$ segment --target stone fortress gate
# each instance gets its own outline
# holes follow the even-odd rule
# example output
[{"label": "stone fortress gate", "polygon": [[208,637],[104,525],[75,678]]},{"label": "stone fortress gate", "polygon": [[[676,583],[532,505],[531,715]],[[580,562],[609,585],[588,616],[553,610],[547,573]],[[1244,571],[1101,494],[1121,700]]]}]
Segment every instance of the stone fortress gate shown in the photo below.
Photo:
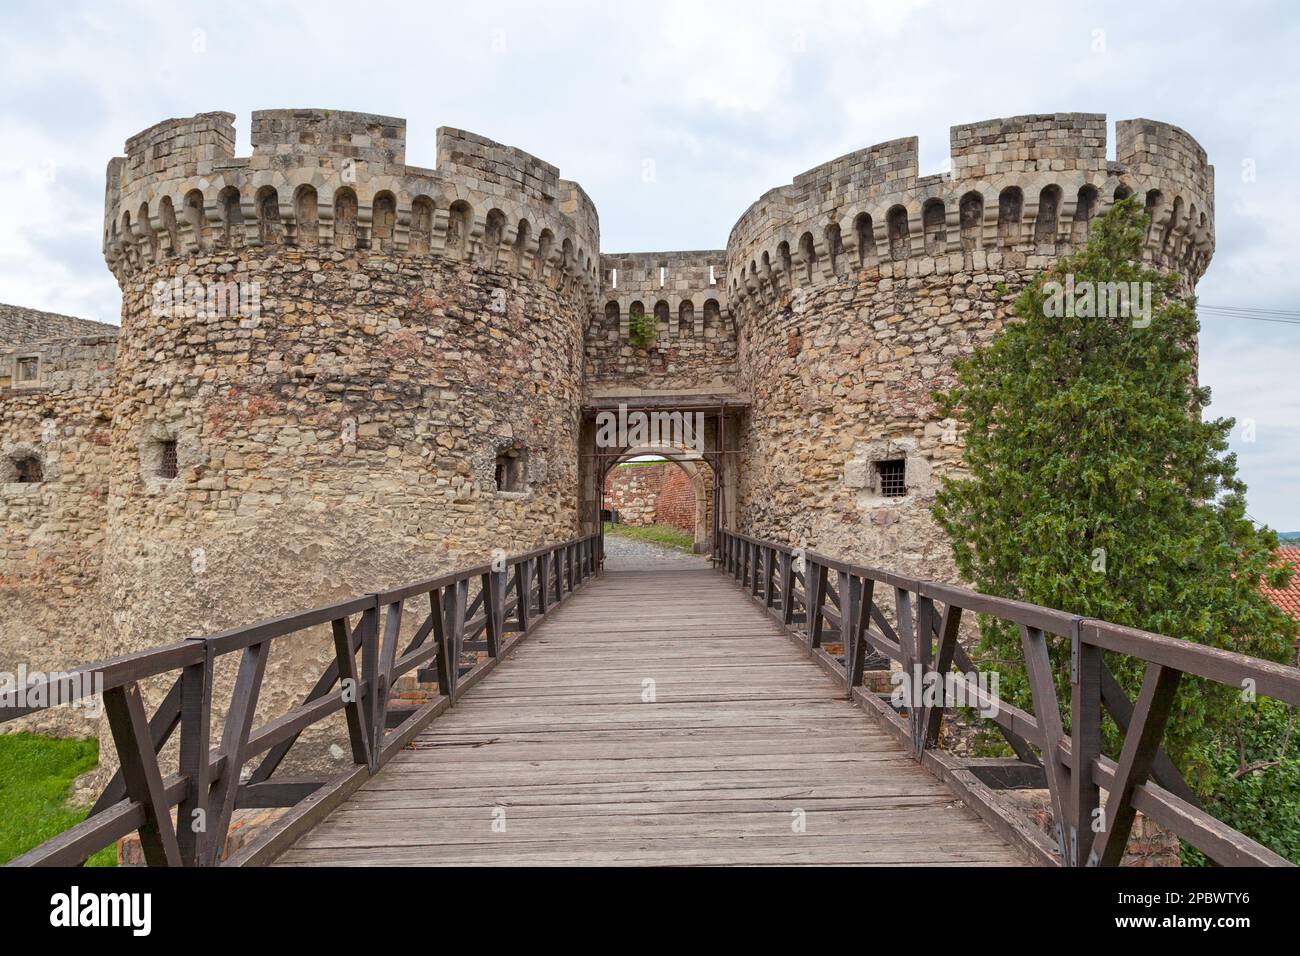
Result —
[{"label": "stone fortress gate", "polygon": [[[1105,116],[1073,113],[1011,117],[951,128],[951,173],[919,176],[916,138],[894,140],[838,158],[762,195],[732,227],[725,250],[601,254],[597,208],[580,186],[540,159],[461,130],[439,129],[435,167],[408,166],[403,119],[328,110],[269,110],[252,114],[251,156],[235,157],[233,115],[221,112],[165,121],[132,137],[108,166],[103,247],[123,294],[120,334],[56,335],[7,350],[8,385],[0,384],[4,544],[0,554],[2,669],[90,661],[385,587],[595,529],[607,470],[637,453],[659,452],[707,471],[715,524],[938,580],[955,578],[949,550],[927,512],[939,481],[959,467],[960,433],[936,415],[930,393],[951,383],[951,361],[997,334],[1020,287],[1037,271],[1082,244],[1090,221],[1124,195],[1141,196],[1152,218],[1146,249],[1150,262],[1181,274],[1190,293],[1213,253],[1213,167],[1187,132],[1146,119],[1118,122],[1115,160],[1108,160]],[[597,447],[597,417],[618,409],[702,415],[703,446]],[[333,652],[319,641],[269,663],[265,706],[289,704],[286,668],[320,671]],[[652,316],[657,335],[648,348],[630,342],[632,316]]]}]

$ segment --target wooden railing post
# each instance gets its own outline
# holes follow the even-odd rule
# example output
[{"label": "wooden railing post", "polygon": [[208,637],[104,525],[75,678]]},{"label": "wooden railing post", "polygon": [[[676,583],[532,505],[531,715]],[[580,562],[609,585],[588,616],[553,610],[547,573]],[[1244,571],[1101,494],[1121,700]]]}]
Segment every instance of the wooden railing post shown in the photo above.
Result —
[{"label": "wooden railing post", "polygon": [[777,551],[769,546],[764,546],[764,560],[763,601],[765,609],[772,609],[774,602],[774,565]]},{"label": "wooden railing post", "polygon": [[375,712],[375,697],[378,685],[379,639],[379,611],[377,605],[363,610],[360,625],[361,676],[367,688],[363,698],[364,709],[367,716],[367,729],[370,734],[371,770],[377,769],[373,720]]},{"label": "wooden railing post", "polygon": [[537,608],[539,616],[543,615],[547,612],[548,602],[547,590],[549,586],[548,582],[549,566],[549,552],[544,551],[537,556],[538,604]]},{"label": "wooden railing post", "polygon": [[917,628],[917,659],[923,677],[932,671],[934,662],[933,649],[933,638],[937,616],[933,600],[918,593],[916,598]]},{"label": "wooden railing post", "polygon": [[443,594],[444,628],[449,649],[448,654],[448,671],[451,683],[451,694],[453,701],[457,698],[459,690],[460,660],[464,637],[468,591],[468,580],[459,580],[445,587]]},{"label": "wooden railing post", "polygon": [[919,753],[920,728],[921,714],[916,702],[921,689],[917,684],[919,665],[918,635],[913,617],[910,592],[904,587],[895,586],[896,618],[903,676],[902,687],[910,691],[906,704],[908,715],[909,734],[915,753]]},{"label": "wooden railing post", "polygon": [[495,658],[499,656],[501,644],[504,636],[504,611],[507,571],[491,570],[481,576],[480,584],[484,598],[485,620],[485,632],[489,656]]},{"label": "wooden railing post", "polygon": [[794,610],[793,594],[794,590],[794,579],[793,558],[791,552],[783,551],[781,555],[780,570],[780,589],[782,608],[782,623],[788,627],[793,624]]},{"label": "wooden railing post", "polygon": [[1070,794],[1071,810],[1070,831],[1065,838],[1072,843],[1071,858],[1075,866],[1086,864],[1091,854],[1094,832],[1092,828],[1099,804],[1099,789],[1093,778],[1092,770],[1095,761],[1101,754],[1101,717],[1102,651],[1097,647],[1083,643],[1081,639],[1081,620],[1076,620],[1071,635],[1071,778]]},{"label": "wooden railing post", "polygon": [[522,634],[528,630],[531,610],[532,590],[532,559],[526,559],[519,562],[516,566],[517,619],[519,630]]},{"label": "wooden railing post", "polygon": [[810,652],[821,645],[823,625],[822,610],[826,595],[827,569],[824,565],[810,561],[807,566],[806,579],[806,645]]},{"label": "wooden railing post", "polygon": [[915,755],[919,758],[931,740],[931,727],[933,722],[933,735],[936,739],[943,712],[943,706],[933,707],[921,701],[925,686],[930,674],[936,672],[940,682],[951,666],[951,649],[949,653],[948,667],[935,668],[934,635],[939,631],[937,610],[934,601],[918,591],[916,599],[916,635],[917,639],[915,665],[911,673],[919,675],[921,681],[914,681],[913,692],[917,701],[918,719],[913,723],[914,737],[913,742]]},{"label": "wooden railing post", "polygon": [[1073,843],[1066,838],[1070,817],[1069,779],[1058,754],[1058,744],[1064,737],[1045,634],[1042,629],[1021,624],[1020,630],[1028,680],[1039,730],[1039,747],[1046,773],[1059,851],[1062,865],[1072,866],[1076,863],[1070,856]]},{"label": "wooden railing post", "polygon": [[865,669],[865,660],[869,645],[865,634],[870,626],[875,581],[869,577],[859,581],[856,597],[857,613],[851,633],[851,643],[845,645],[845,665],[848,696],[852,700],[853,690],[862,683]]},{"label": "wooden railing post", "polygon": [[945,606],[941,619],[936,622],[933,602],[928,599],[929,607],[927,614],[932,630],[938,637],[938,647],[933,667],[940,681],[941,692],[945,695],[941,704],[932,708],[929,704],[924,708],[921,724],[922,734],[920,741],[922,748],[937,746],[945,707],[947,703],[945,680],[951,670],[959,647],[958,637],[963,608],[950,602]]},{"label": "wooden railing post", "polygon": [[211,783],[210,751],[213,656],[210,645],[204,640],[204,656],[201,661],[183,668],[181,679],[181,692],[179,772],[189,780],[187,790],[178,807],[177,820],[177,838],[182,864],[191,867],[208,865],[210,858],[206,852],[209,794]]},{"label": "wooden railing post", "polygon": [[[372,742],[369,714],[366,708],[366,699],[359,694],[361,681],[356,664],[356,647],[348,627],[348,621],[345,617],[332,622],[339,692],[345,695],[345,713],[354,763],[361,766],[372,767]],[[270,776],[275,767],[267,766],[266,777]],[[364,616],[358,626],[363,628]]]},{"label": "wooden railing post", "polygon": [[860,626],[861,582],[856,576],[844,570],[840,570],[837,574],[839,586],[840,604],[840,641],[843,649],[847,696],[852,698],[854,665],[857,643],[857,631]]},{"label": "wooden railing post", "polygon": [[[385,737],[387,712],[391,687],[392,671],[397,651],[404,605],[404,601],[400,599],[387,606],[384,617],[383,636],[377,647],[377,663],[372,682],[373,691],[370,702],[371,760],[372,773],[377,771]],[[377,605],[375,615],[377,633],[380,610]]]}]

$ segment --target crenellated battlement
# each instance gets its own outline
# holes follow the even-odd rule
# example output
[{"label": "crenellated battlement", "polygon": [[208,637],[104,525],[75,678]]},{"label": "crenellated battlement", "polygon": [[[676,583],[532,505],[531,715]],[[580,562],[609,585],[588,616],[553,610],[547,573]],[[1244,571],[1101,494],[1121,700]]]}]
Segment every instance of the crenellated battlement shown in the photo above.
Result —
[{"label": "crenellated battlement", "polygon": [[958,179],[1027,171],[1104,170],[1106,165],[1106,120],[1104,114],[1064,113],[1060,114],[1040,114],[994,119],[951,127],[950,133],[950,157],[953,177]]},{"label": "crenellated battlement", "polygon": [[1213,170],[1199,144],[1179,128],[1145,119],[1117,123],[1117,161],[1106,160],[1106,120],[1104,114],[1064,113],[1004,118],[951,127],[951,172],[920,177],[916,138],[898,139],[853,152],[795,177],[792,183],[769,191],[742,214],[728,238],[728,293],[733,309],[752,298],[774,302],[794,292],[836,282],[853,270],[868,268],[885,278],[1015,268],[1037,269],[1074,250],[1086,239],[1089,222],[1121,197],[1141,195],[1151,219],[1146,256],[1156,267],[1182,273],[1190,290],[1203,272],[1213,252]]},{"label": "crenellated battlement", "polygon": [[437,130],[437,168],[407,166],[405,120],[356,112],[299,109],[256,111],[252,118],[250,157],[234,157],[234,115],[220,112],[164,121],[128,139],[125,156],[110,160],[107,172],[104,255],[119,279],[172,257],[199,255],[238,248],[299,248],[448,258],[578,291],[592,304],[598,287],[599,225],[594,205],[577,184],[561,180],[557,168],[526,153],[451,127]]},{"label": "crenellated battlement", "polygon": [[108,164],[104,254],[119,277],[172,257],[233,248],[282,247],[443,257],[580,291],[594,315],[608,321],[617,308],[623,332],[635,307],[671,320],[672,329],[701,320],[708,302],[724,317],[752,297],[773,302],[867,268],[887,277],[1041,268],[1083,242],[1090,221],[1122,195],[1140,195],[1152,219],[1146,255],[1156,266],[1181,273],[1193,288],[1213,253],[1213,169],[1198,143],[1178,127],[1143,119],[1118,122],[1116,161],[1107,160],[1106,117],[1089,113],[1038,114],[987,120],[950,128],[951,172],[921,177],[916,137],[895,139],[835,158],[762,195],[732,227],[726,251],[600,255],[598,211],[578,183],[561,179],[557,168],[523,151],[462,130],[439,128],[435,169],[407,165],[405,120],[376,114],[302,109],[256,111],[252,117],[250,157],[235,157],[233,114],[218,112],[165,121],[128,139],[125,154]]},{"label": "crenellated battlement", "polygon": [[[406,124],[404,119],[371,114],[325,110],[303,110],[283,109],[256,111],[252,114],[251,135],[254,157],[270,156],[272,161],[292,165],[315,158],[360,161],[378,168],[390,167],[400,175],[405,170]],[[302,157],[290,161],[284,157]]]},{"label": "crenellated battlement", "polygon": [[655,315],[662,340],[668,341],[683,336],[701,337],[709,321],[727,319],[725,271],[726,250],[604,254],[600,259],[603,308],[606,321],[612,323],[617,315],[620,338],[627,339],[632,314]]}]

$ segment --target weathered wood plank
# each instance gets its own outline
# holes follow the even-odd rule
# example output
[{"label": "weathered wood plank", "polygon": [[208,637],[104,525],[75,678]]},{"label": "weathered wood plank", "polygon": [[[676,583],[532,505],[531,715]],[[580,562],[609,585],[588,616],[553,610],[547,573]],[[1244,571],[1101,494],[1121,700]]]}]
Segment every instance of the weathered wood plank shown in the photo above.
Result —
[{"label": "weathered wood plank", "polygon": [[[784,597],[788,563],[759,552],[731,554],[736,583],[711,571],[608,573],[572,595],[562,588],[572,555],[537,574],[564,603],[550,607],[526,646],[496,667],[333,812],[285,852],[279,862],[292,865],[421,864],[565,865],[572,864],[1017,864],[1021,857],[844,697],[844,692],[786,638],[779,622],[762,608],[769,586]],[[813,591],[820,590],[817,569],[810,569]],[[834,603],[828,588],[815,601]]]}]

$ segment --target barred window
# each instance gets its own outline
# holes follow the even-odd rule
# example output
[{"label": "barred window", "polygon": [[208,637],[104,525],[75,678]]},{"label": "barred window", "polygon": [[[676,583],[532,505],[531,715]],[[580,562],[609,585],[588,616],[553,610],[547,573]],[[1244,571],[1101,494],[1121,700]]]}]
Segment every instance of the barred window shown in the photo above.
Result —
[{"label": "barred window", "polygon": [[495,463],[495,482],[497,491],[515,493],[527,491],[527,480],[526,455],[520,450],[512,448],[498,452]]},{"label": "barred window", "polygon": [[25,357],[17,359],[17,380],[20,382],[34,382],[38,380],[39,374],[39,357]]},{"label": "barred window", "polygon": [[906,468],[904,459],[892,459],[876,462],[879,491],[880,495],[886,497],[903,497],[907,493],[905,480]]},{"label": "barred window", "polygon": [[160,453],[158,472],[158,477],[166,479],[175,479],[178,474],[177,444],[175,440],[160,441]]}]

